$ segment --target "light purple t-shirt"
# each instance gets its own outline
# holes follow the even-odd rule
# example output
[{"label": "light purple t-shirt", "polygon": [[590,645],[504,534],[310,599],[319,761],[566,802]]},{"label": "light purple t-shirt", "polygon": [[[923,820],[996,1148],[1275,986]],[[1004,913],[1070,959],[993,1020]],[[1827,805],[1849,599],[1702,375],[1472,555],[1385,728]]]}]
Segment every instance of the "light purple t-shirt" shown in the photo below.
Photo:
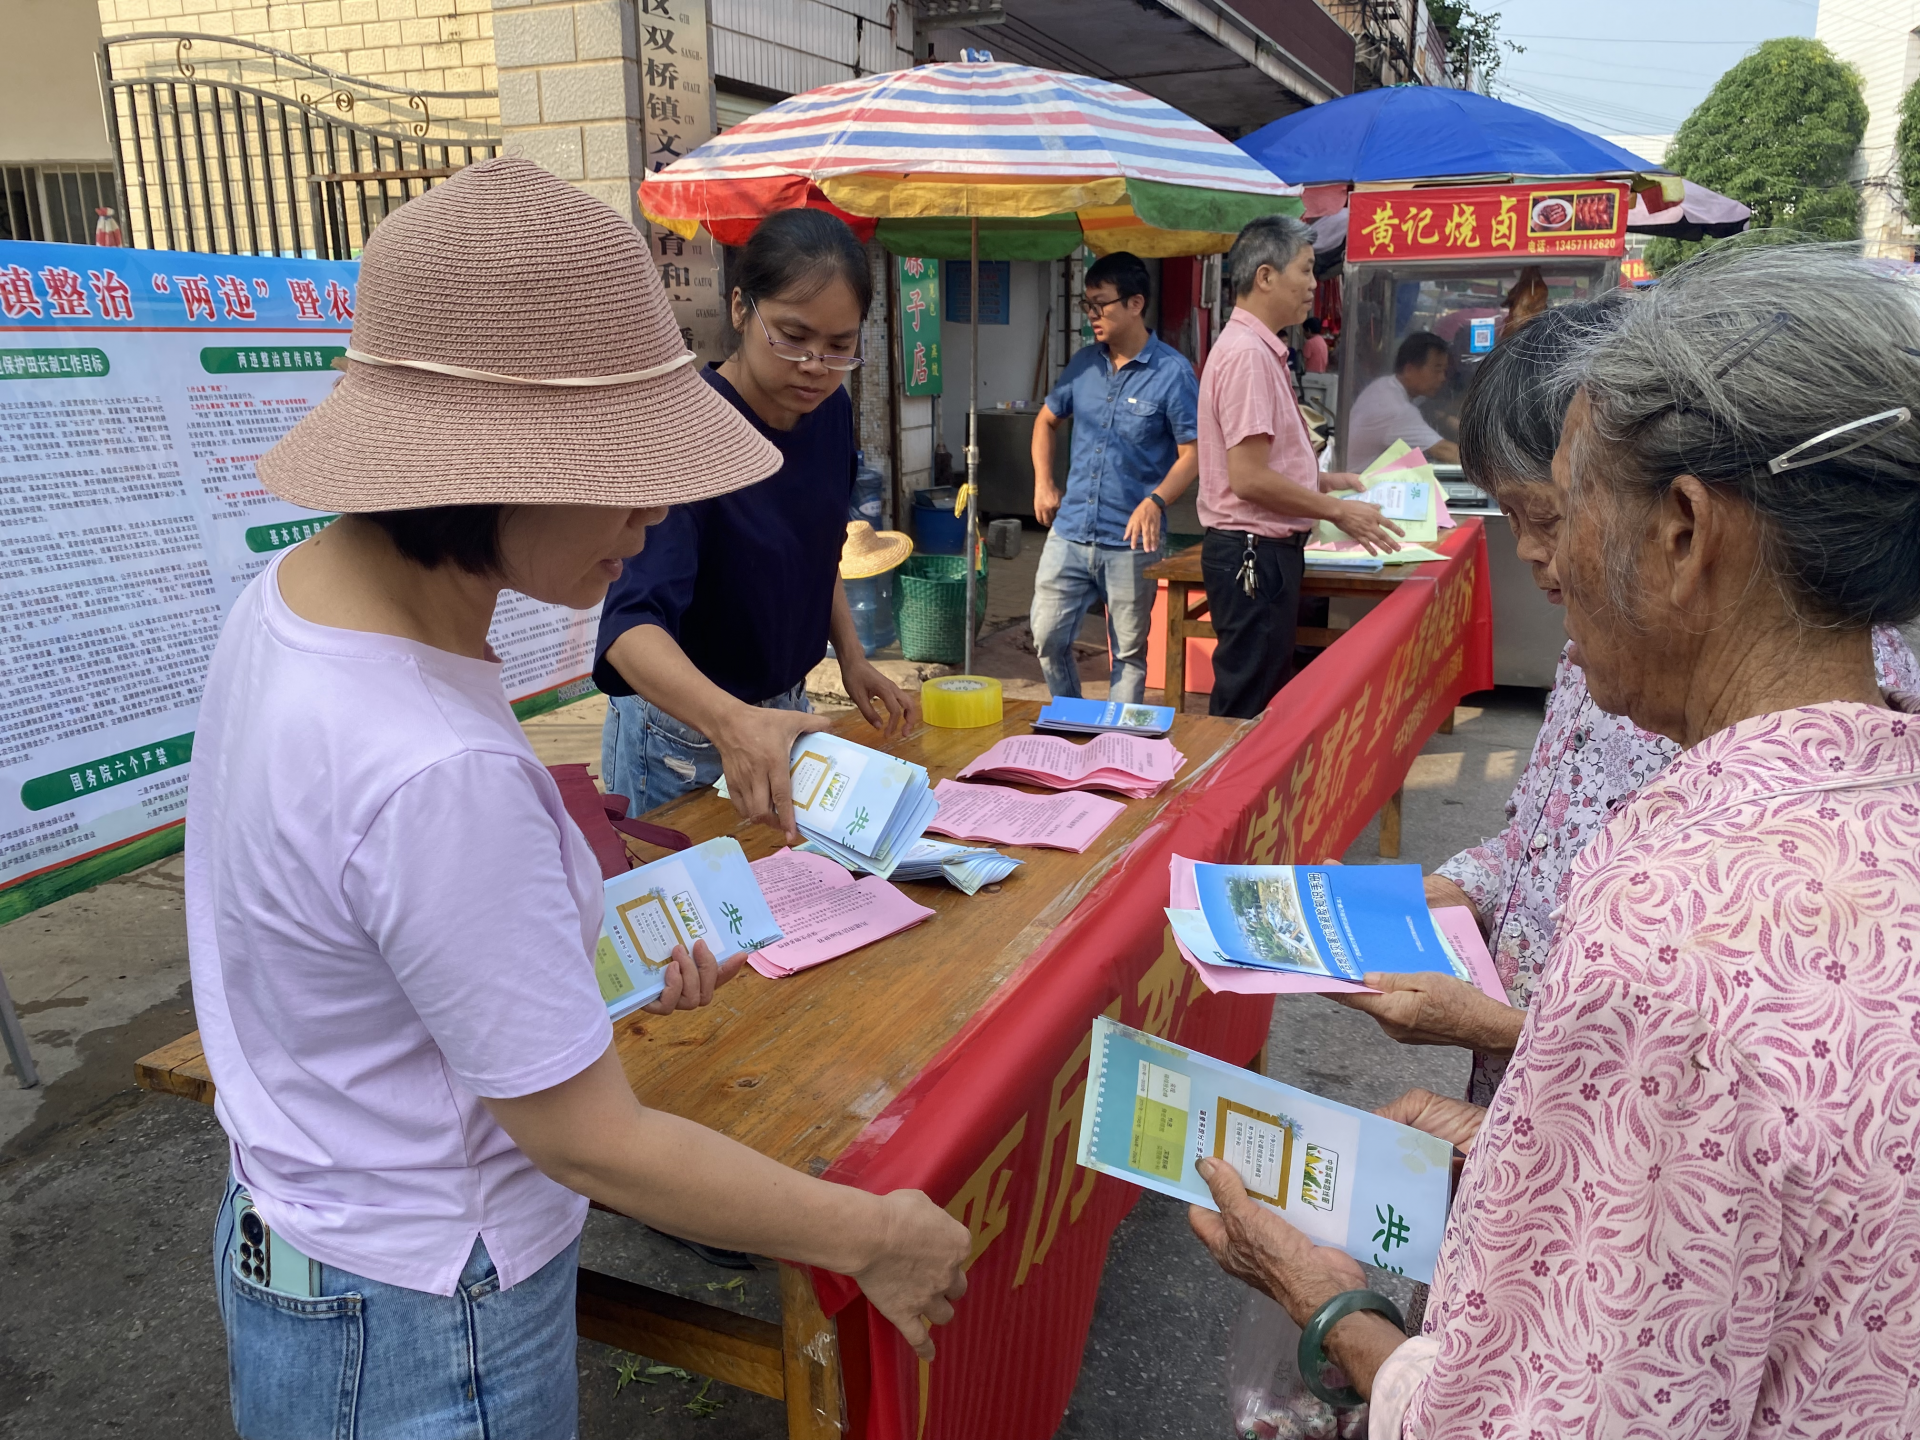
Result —
[{"label": "light purple t-shirt", "polygon": [[319,626],[295,616],[279,594],[276,559],[243,593],[228,618],[209,670],[196,733],[186,828],[187,920],[196,1009],[235,1172],[268,1223],[313,1259],[386,1283],[450,1295],[477,1236],[484,1240],[505,1288],[535,1272],[580,1233],[587,1202],[539,1173],[477,1098],[516,1098],[578,1075],[608,1047],[612,1032],[589,959],[599,929],[602,883],[593,855],[514,720],[496,665],[388,636]]}]

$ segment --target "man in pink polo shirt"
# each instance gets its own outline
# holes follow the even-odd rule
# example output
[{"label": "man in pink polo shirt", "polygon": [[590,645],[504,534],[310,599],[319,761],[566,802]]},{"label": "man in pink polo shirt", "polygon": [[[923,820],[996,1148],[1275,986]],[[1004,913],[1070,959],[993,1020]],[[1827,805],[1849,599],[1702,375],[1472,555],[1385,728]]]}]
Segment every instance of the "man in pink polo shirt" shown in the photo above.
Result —
[{"label": "man in pink polo shirt", "polygon": [[1244,227],[1226,259],[1236,307],[1209,355],[1200,384],[1198,513],[1206,529],[1202,553],[1204,583],[1218,640],[1209,713],[1238,719],[1258,716],[1291,674],[1306,543],[1316,521],[1326,519],[1372,551],[1397,549],[1398,528],[1375,507],[1330,493],[1362,488],[1356,475],[1321,472],[1293,392],[1286,347],[1276,332],[1306,319],[1314,296],[1313,255],[1308,228],[1293,217],[1269,215]]}]

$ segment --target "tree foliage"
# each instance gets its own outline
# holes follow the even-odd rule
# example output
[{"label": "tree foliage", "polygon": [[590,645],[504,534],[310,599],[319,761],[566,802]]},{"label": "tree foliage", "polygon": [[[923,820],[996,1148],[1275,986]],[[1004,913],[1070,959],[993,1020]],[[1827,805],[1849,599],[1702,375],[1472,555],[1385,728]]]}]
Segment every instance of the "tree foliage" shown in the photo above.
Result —
[{"label": "tree foliage", "polygon": [[1894,149],[1895,168],[1903,193],[1905,214],[1910,221],[1920,224],[1920,80],[1906,91],[1902,101]]},{"label": "tree foliage", "polygon": [[1504,51],[1523,54],[1526,48],[1499,37],[1501,13],[1480,11],[1465,0],[1429,0],[1428,9],[1432,23],[1447,35],[1449,67],[1466,83],[1473,67],[1478,68],[1483,85],[1490,85],[1500,69]]},{"label": "tree foliage", "polygon": [[[1801,37],[1769,40],[1722,75],[1707,97],[1683,122],[1665,159],[1668,168],[1697,183],[1740,200],[1753,210],[1752,227],[1831,240],[1858,239],[1860,228],[1860,198],[1848,174],[1869,117],[1860,78],[1855,68],[1838,60],[1822,42]],[[1649,247],[1648,258],[1658,271],[1699,247],[1659,239]]]}]

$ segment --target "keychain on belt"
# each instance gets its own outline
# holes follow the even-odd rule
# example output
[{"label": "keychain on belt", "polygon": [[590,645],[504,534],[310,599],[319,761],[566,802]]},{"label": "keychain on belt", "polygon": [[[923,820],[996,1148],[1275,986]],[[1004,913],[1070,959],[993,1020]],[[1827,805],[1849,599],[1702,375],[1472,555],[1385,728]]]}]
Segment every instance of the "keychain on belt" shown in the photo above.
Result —
[{"label": "keychain on belt", "polygon": [[1249,533],[1243,536],[1244,548],[1238,579],[1244,593],[1250,598],[1258,598],[1258,585],[1256,564],[1257,554],[1257,543],[1253,534]]}]

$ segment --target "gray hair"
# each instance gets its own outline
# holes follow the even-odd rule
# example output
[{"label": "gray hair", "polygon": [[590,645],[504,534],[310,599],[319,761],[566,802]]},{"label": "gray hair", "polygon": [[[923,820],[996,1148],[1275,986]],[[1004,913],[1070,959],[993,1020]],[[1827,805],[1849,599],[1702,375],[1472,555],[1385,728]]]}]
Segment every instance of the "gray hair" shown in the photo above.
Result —
[{"label": "gray hair", "polygon": [[1312,247],[1311,233],[1307,225],[1293,216],[1275,214],[1256,218],[1241,229],[1226,257],[1226,273],[1235,299],[1252,292],[1258,271],[1263,265],[1284,271],[1301,251]]},{"label": "gray hair", "polygon": [[[1590,401],[1590,425],[1571,455],[1576,494],[1595,480],[1650,514],[1678,475],[1687,474],[1740,496],[1759,520],[1766,566],[1802,623],[1848,630],[1905,621],[1920,613],[1920,300],[1906,284],[1843,246],[1762,242],[1721,246],[1669,273],[1569,362],[1564,374]],[[1903,405],[1915,418],[1877,432],[1859,448],[1774,474],[1768,461],[1837,426]],[[1632,616],[1632,546],[1608,546],[1617,558],[1613,603]]]}]

